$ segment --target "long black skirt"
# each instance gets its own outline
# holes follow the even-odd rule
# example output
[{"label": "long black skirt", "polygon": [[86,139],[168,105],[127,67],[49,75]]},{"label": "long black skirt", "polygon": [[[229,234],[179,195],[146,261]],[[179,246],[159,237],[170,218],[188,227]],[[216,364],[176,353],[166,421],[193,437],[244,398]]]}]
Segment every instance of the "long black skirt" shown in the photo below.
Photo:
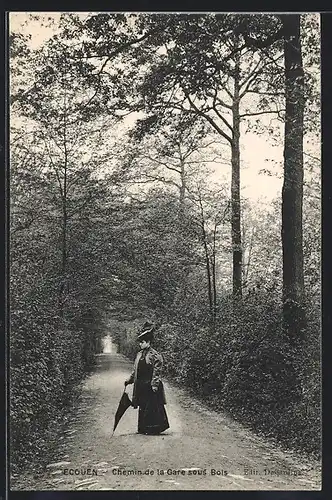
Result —
[{"label": "long black skirt", "polygon": [[144,384],[144,387],[140,387],[139,407],[138,418],[138,432],[146,434],[159,434],[169,428],[169,423],[163,400],[162,393],[161,382],[158,389],[155,393],[152,389],[150,384]]}]

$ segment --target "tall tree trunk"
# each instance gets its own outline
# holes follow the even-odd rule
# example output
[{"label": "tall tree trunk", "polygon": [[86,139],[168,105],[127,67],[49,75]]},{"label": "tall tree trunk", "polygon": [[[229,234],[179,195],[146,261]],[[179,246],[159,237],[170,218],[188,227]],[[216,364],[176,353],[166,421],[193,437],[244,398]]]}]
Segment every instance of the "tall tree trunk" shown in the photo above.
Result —
[{"label": "tall tree trunk", "polygon": [[63,172],[62,206],[62,250],[61,273],[60,298],[60,316],[64,318],[65,306],[65,298],[68,284],[67,281],[67,225],[68,221],[67,206],[67,193],[68,189],[67,185],[68,177],[68,159],[67,136],[67,100],[66,83],[65,81],[64,90],[64,104],[63,137],[63,151],[64,155]]},{"label": "tall tree trunk", "polygon": [[213,308],[213,289],[211,271],[211,267],[209,254],[207,242],[207,238],[205,226],[204,213],[201,197],[199,199],[201,214],[201,220],[202,238],[205,256],[207,279],[208,290],[209,310],[210,322],[212,326],[214,324],[213,317],[214,319]]},{"label": "tall tree trunk", "polygon": [[283,316],[284,330],[293,344],[301,338],[305,324],[304,297],[303,250],[302,214],[303,192],[303,135],[304,95],[304,74],[302,60],[300,33],[300,15],[280,15],[284,28],[285,85],[286,108],[284,150],[284,179],[282,191],[282,238],[283,260]]},{"label": "tall tree trunk", "polygon": [[210,261],[206,240],[206,236],[204,231],[203,239],[204,238],[203,242],[205,253],[206,266],[207,278],[208,289],[209,307],[209,312],[210,320],[211,324],[214,324],[214,315],[213,298],[212,283],[211,270]]},{"label": "tall tree trunk", "polygon": [[180,204],[182,211],[184,207],[185,196],[186,188],[185,169],[185,163],[183,159],[181,157],[180,172]]},{"label": "tall tree trunk", "polygon": [[217,223],[215,223],[215,225],[213,235],[213,252],[211,265],[212,271],[212,276],[213,298],[213,324],[217,323],[216,322],[217,310],[217,295],[216,274],[216,245],[217,227]]},{"label": "tall tree trunk", "polygon": [[237,56],[235,61],[234,90],[234,94],[232,111],[233,117],[233,133],[231,150],[232,156],[231,202],[232,212],[231,223],[233,258],[233,298],[237,299],[242,297],[242,253],[241,230],[240,190],[240,117],[239,106],[240,102],[239,91],[239,56]]},{"label": "tall tree trunk", "polygon": [[60,314],[63,318],[64,314],[64,308],[66,288],[67,260],[67,158],[65,158],[64,167],[64,181],[63,188],[62,211],[62,259],[61,278],[60,301]]},{"label": "tall tree trunk", "polygon": [[249,246],[248,257],[246,267],[245,269],[244,280],[247,285],[248,279],[250,266],[252,253],[253,247],[253,243],[255,232],[255,228],[252,228],[252,229]]}]

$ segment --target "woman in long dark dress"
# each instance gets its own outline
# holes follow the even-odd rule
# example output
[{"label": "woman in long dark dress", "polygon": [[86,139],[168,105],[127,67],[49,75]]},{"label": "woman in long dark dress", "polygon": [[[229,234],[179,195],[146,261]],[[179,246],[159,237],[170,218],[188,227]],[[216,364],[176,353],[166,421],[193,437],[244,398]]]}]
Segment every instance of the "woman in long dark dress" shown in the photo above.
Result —
[{"label": "woman in long dark dress", "polygon": [[164,389],[161,379],[161,374],[163,363],[163,358],[156,350],[151,347],[151,342],[153,338],[154,326],[148,322],[143,327],[142,332],[138,335],[138,339],[140,346],[140,350],[136,357],[134,364],[134,369],[131,375],[125,382],[125,386],[134,383],[132,403],[135,408],[139,407],[138,418],[138,433],[147,434],[159,434],[169,428],[169,424],[165,408],[166,401]]}]

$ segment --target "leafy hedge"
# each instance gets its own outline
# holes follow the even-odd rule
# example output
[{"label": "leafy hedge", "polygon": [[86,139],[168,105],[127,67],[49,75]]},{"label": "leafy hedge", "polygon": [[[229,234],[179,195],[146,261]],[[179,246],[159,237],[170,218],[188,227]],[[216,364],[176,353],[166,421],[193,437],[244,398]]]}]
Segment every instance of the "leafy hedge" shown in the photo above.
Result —
[{"label": "leafy hedge", "polygon": [[47,462],[62,426],[64,416],[70,407],[78,384],[93,364],[94,354],[101,349],[96,332],[92,330],[88,331],[55,318],[47,318],[41,309],[37,315],[28,314],[30,310],[26,309],[21,311],[13,310],[11,316],[10,383],[10,451],[12,472],[19,471],[28,467],[40,466]]},{"label": "leafy hedge", "polygon": [[[220,302],[217,326],[215,332],[199,323],[186,321],[184,308],[181,320],[176,324],[163,324],[156,334],[154,345],[162,352],[165,362],[165,374],[170,378],[190,388],[194,394],[207,400],[212,407],[229,412],[232,416],[253,429],[268,436],[276,438],[288,446],[318,455],[320,454],[320,398],[319,325],[313,315],[308,317],[307,337],[301,349],[295,352],[289,345],[282,333],[281,304],[275,299],[273,293],[265,290],[249,294],[234,310],[231,299],[226,297]],[[135,336],[128,328],[120,341],[120,350],[131,358],[136,351]]]}]

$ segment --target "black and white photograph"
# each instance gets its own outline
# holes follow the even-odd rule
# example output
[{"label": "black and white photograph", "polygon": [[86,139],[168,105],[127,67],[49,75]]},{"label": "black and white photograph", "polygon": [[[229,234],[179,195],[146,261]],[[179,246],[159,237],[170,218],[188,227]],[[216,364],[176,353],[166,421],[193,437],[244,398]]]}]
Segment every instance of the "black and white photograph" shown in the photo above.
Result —
[{"label": "black and white photograph", "polygon": [[9,491],[160,491],[321,490],[322,419],[321,278],[321,15],[316,12],[89,12],[8,12],[9,66],[9,322]]}]

